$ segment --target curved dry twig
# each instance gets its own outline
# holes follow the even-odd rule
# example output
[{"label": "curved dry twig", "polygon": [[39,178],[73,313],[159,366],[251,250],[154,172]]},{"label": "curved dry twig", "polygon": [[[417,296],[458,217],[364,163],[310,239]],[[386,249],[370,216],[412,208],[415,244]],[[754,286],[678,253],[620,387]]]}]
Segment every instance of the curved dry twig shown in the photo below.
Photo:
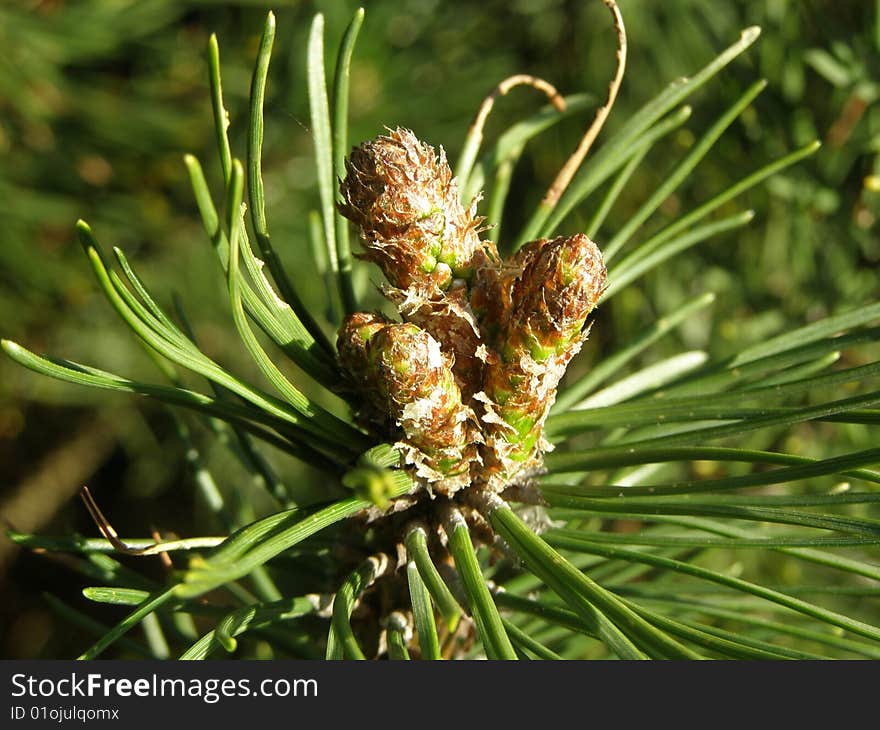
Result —
[{"label": "curved dry twig", "polygon": [[627,43],[626,32],[622,16],[615,0],[602,0],[606,7],[611,11],[617,36],[617,66],[615,74],[609,86],[608,96],[604,105],[598,109],[592,122],[573,153],[562,167],[543,198],[541,205],[553,209],[567,188],[592,146],[603,126],[615,102],[625,71],[627,51]]},{"label": "curved dry twig", "polygon": [[498,97],[506,95],[511,89],[521,85],[528,85],[544,93],[557,111],[562,112],[566,109],[565,100],[553,85],[547,81],[536,76],[525,74],[517,74],[509,77],[500,82],[485,98],[481,104],[467,134],[477,134],[481,137],[486,120]]},{"label": "curved dry twig", "polygon": [[512,89],[518,86],[529,86],[545,94],[555,109],[560,113],[566,111],[566,103],[564,99],[554,86],[544,79],[528,74],[517,74],[509,77],[500,82],[483,100],[468,130],[465,143],[456,171],[456,176],[464,186],[475,163],[477,154],[483,138],[483,131],[488,117],[497,99],[505,95]]}]

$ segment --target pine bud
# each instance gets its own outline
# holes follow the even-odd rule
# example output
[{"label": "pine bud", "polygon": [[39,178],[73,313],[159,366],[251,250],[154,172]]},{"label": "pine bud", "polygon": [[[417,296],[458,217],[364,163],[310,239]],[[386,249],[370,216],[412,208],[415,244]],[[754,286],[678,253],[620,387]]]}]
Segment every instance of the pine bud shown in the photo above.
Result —
[{"label": "pine bud", "polygon": [[435,339],[414,324],[392,324],[376,315],[356,314],[348,317],[339,335],[340,357],[345,367],[360,384],[375,410],[389,415],[402,430],[405,438],[403,443],[406,460],[417,467],[415,472],[441,493],[450,493],[470,482],[468,467],[477,454],[471,431],[474,420],[472,409],[464,405],[450,366],[451,362]]},{"label": "pine bud", "polygon": [[523,271],[513,284],[511,297],[513,301],[510,318],[506,327],[507,341],[504,348],[504,357],[509,360],[516,359],[526,350],[536,362],[543,362],[554,356],[564,355],[573,343],[579,346],[581,331],[587,316],[594,308],[605,285],[606,272],[601,253],[595,243],[584,234],[538,241],[531,245]]},{"label": "pine bud", "polygon": [[583,329],[586,318],[595,306],[605,283],[605,268],[598,248],[586,235],[580,235],[531,242],[519,257],[521,271],[517,277],[498,277],[496,282],[505,292],[496,299],[500,304],[491,312],[499,332],[499,352],[488,365],[484,389],[488,456],[486,460],[494,474],[490,479],[501,486],[517,473],[540,464],[540,452],[547,448],[543,441],[543,425],[556,396],[556,389],[569,361],[579,350],[585,336]]},{"label": "pine bud", "polygon": [[469,461],[462,457],[470,442],[469,433],[470,409],[463,405],[460,392],[451,370],[449,360],[443,353],[437,341],[414,324],[390,325],[380,331],[370,343],[370,358],[378,376],[378,386],[388,408],[405,434],[407,440],[427,457],[422,465],[446,477],[467,476]]},{"label": "pine bud", "polygon": [[364,257],[378,265],[393,286],[406,290],[415,288],[424,292],[447,289],[455,279],[470,280],[475,267],[482,265],[495,252],[491,246],[487,249],[477,233],[480,220],[475,217],[475,205],[466,211],[460,203],[458,190],[442,148],[437,156],[432,147],[419,141],[411,131],[399,128],[353,149],[346,161],[346,176],[339,187],[344,202],[339,207],[343,215],[360,227],[366,251]]}]

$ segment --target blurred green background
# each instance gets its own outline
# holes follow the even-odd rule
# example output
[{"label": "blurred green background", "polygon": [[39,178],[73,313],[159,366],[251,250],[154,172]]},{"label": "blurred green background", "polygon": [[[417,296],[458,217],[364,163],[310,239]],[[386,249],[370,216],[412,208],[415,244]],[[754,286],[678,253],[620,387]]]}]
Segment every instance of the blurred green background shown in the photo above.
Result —
[{"label": "blurred green background", "polygon": [[[0,273],[0,335],[30,347],[148,381],[161,376],[98,291],[73,235],[73,222],[84,217],[105,245],[119,245],[166,304],[179,291],[204,350],[257,381],[231,325],[222,278],[201,226],[181,159],[186,151],[199,155],[217,194],[220,172],[214,149],[205,54],[209,33],[218,33],[234,154],[244,154],[245,111],[252,67],[266,10],[276,10],[278,31],[267,91],[264,173],[272,237],[305,300],[323,315],[325,297],[308,241],[308,214],[317,207],[305,77],[306,35],[315,10],[325,13],[328,63],[357,2],[216,2],[212,0],[4,0],[0,5]],[[627,76],[608,127],[613,129],[672,79],[695,71],[755,23],[764,29],[758,44],[695,97],[693,118],[670,142],[655,149],[635,175],[598,236],[599,245],[646,198],[707,125],[758,75],[770,86],[647,225],[646,233],[771,159],[818,137],[825,143],[819,154],[749,193],[744,204],[758,213],[751,227],[675,259],[604,307],[589,348],[596,358],[690,296],[711,289],[719,294],[711,315],[700,316],[650,353],[653,359],[698,347],[722,355],[770,334],[876,298],[880,292],[880,3],[863,0],[621,0],[630,46]],[[564,94],[586,91],[603,98],[614,64],[614,34],[599,0],[483,0],[378,0],[369,4],[353,65],[350,138],[354,143],[375,136],[386,126],[407,126],[454,159],[481,99],[504,77],[523,72],[545,77]],[[87,482],[120,533],[141,536],[151,527],[182,534],[206,519],[193,491],[172,420],[160,406],[40,378],[0,358],[0,514],[19,531],[97,533],[75,494]],[[71,656],[85,643],[42,597],[47,588],[76,608],[85,608],[78,579],[61,558],[21,554],[0,537],[0,657]],[[529,145],[514,178],[504,230],[515,231],[575,145],[588,119],[576,115]],[[532,90],[520,89],[498,102],[487,129],[488,138],[544,102]],[[279,462],[279,470],[319,491],[312,474],[295,462]],[[822,451],[820,431],[799,430],[803,452]],[[574,231],[589,218],[589,202],[563,226]],[[247,476],[222,462],[228,489]],[[360,266],[361,284],[368,289],[378,272]],[[101,618],[101,607],[88,606],[88,614]],[[144,568],[160,574],[159,561]],[[853,440],[867,438],[854,426]]]}]

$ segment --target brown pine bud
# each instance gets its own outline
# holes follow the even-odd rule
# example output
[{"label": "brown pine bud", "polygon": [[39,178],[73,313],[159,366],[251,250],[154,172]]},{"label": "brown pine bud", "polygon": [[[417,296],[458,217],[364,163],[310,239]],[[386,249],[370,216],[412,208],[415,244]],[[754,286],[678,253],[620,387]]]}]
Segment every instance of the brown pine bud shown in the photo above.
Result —
[{"label": "brown pine bud", "polygon": [[499,298],[500,306],[490,310],[500,334],[499,352],[488,365],[484,386],[487,441],[487,462],[494,473],[490,480],[496,488],[504,485],[516,474],[540,465],[540,452],[547,448],[543,441],[544,422],[556,396],[556,389],[569,361],[579,350],[585,336],[583,329],[586,318],[595,306],[605,283],[605,269],[599,249],[587,236],[578,235],[529,243],[520,257],[521,273],[511,279],[497,278],[497,284],[506,292]]},{"label": "brown pine bud", "polygon": [[363,256],[378,265],[393,286],[406,290],[415,288],[425,292],[447,289],[455,279],[470,280],[476,266],[482,265],[495,251],[480,241],[477,231],[480,222],[475,216],[475,205],[466,211],[460,203],[458,191],[442,147],[438,157],[432,147],[419,141],[411,131],[399,128],[353,149],[346,161],[347,174],[340,187],[343,200],[339,211],[361,228],[366,252]]},{"label": "brown pine bud", "polygon": [[424,477],[431,487],[442,493],[450,493],[469,483],[470,462],[476,457],[475,437],[471,432],[475,418],[471,409],[464,404],[450,366],[451,361],[434,338],[414,324],[392,324],[379,315],[355,314],[347,319],[340,332],[340,356],[342,363],[360,385],[375,412],[385,414],[402,430],[405,459],[415,466],[417,475]]},{"label": "brown pine bud", "polygon": [[582,329],[588,315],[594,308],[605,285],[606,271],[601,253],[595,243],[586,235],[578,234],[573,236],[539,241],[532,244],[522,273],[513,284],[511,314],[506,326],[507,340],[502,351],[506,360],[517,359],[526,350],[536,362],[543,362],[553,356],[562,355],[574,343],[579,343]]},{"label": "brown pine bud", "polygon": [[369,362],[367,351],[368,344],[376,333],[391,323],[385,316],[378,313],[355,313],[345,318],[339,330],[337,337],[337,346],[343,367],[359,385],[365,384],[368,378]]},{"label": "brown pine bud", "polygon": [[450,366],[451,362],[435,339],[415,325],[407,323],[389,326],[378,333],[370,345],[370,356],[377,373],[380,391],[386,399],[388,409],[404,432],[409,449],[406,458],[437,492],[449,494],[470,483],[469,467],[476,455],[475,437],[471,432],[474,419],[472,410],[464,404]]}]

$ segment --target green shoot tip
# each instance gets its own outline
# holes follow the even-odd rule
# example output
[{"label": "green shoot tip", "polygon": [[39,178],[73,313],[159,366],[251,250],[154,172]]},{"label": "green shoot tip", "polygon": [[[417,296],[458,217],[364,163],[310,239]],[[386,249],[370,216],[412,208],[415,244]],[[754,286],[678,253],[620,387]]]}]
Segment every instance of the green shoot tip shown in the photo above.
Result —
[{"label": "green shoot tip", "polygon": [[228,653],[233,653],[237,647],[237,640],[227,634],[215,630],[214,637]]},{"label": "green shoot tip", "polygon": [[100,257],[97,252],[98,245],[91,228],[84,220],[80,219],[76,223],[75,228],[80,244],[90,257],[93,251],[100,261]]},{"label": "green shoot tip", "polygon": [[6,352],[11,355],[18,354],[22,348],[18,344],[13,341],[5,339],[0,339],[0,347]]},{"label": "green shoot tip", "polygon": [[751,26],[743,30],[741,34],[741,41],[751,44],[760,36],[762,30],[760,26],[754,25],[756,26]]},{"label": "green shoot tip", "polygon": [[394,492],[395,485],[392,473],[386,469],[374,466],[360,466],[352,469],[342,477],[342,484],[353,491],[357,497],[369,502],[382,509],[388,508],[391,504],[390,497]]},{"label": "green shoot tip", "polygon": [[[11,541],[16,544],[22,544],[26,543],[30,535],[26,533],[22,533],[17,531],[11,527],[7,527],[4,531],[7,538]],[[5,340],[2,342],[6,342]]]}]

